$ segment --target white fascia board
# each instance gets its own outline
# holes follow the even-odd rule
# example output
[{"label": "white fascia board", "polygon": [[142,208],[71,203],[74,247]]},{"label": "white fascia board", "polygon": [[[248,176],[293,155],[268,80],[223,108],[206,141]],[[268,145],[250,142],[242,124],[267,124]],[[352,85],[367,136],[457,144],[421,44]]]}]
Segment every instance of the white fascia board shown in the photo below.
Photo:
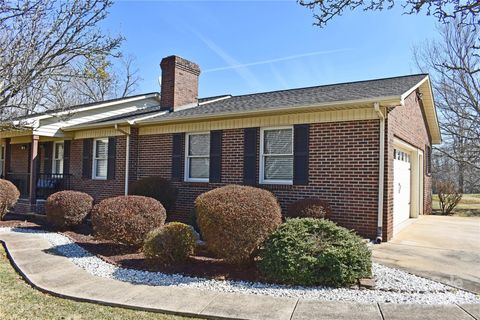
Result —
[{"label": "white fascia board", "polygon": [[96,105],[91,106],[83,108],[69,110],[63,111],[57,113],[53,113],[52,116],[57,116],[67,114],[74,112],[81,112],[96,109],[115,105],[120,104],[136,101],[151,98],[158,98],[158,93],[153,94],[140,96],[132,98],[128,98],[122,99],[117,101],[104,103],[100,102]]},{"label": "white fascia board", "polygon": [[404,102],[407,97],[413,92],[419,88],[425,81],[429,80],[429,78],[427,74],[422,80],[420,80],[417,84],[401,95],[401,104],[404,105]]},{"label": "white fascia board", "polygon": [[73,113],[81,112],[107,107],[119,104],[127,103],[150,98],[155,98],[160,101],[158,93],[151,93],[153,94],[144,95],[131,98],[120,99],[116,101],[108,102],[98,102],[97,104],[86,107],[81,108],[62,111],[59,112],[36,116],[37,115],[33,115],[24,119],[25,120],[30,120],[37,121],[50,118],[68,114]]},{"label": "white fascia board", "polygon": [[232,97],[232,95],[228,95],[214,99],[208,100],[204,102],[202,102],[198,104],[199,106],[211,103],[220,101],[228,99]]},{"label": "white fascia board", "polygon": [[113,126],[118,125],[134,125],[138,122],[136,121],[147,119],[158,116],[168,113],[168,111],[160,111],[162,112],[158,112],[151,115],[140,117],[128,120],[124,119],[117,120],[92,124],[67,126],[61,128],[61,130],[67,132],[80,130],[97,128]]},{"label": "white fascia board", "polygon": [[146,116],[137,118],[133,120],[127,121],[132,125],[137,123],[137,122],[149,119],[155,117],[163,115],[169,113],[169,111],[160,111],[162,112],[155,113],[151,115]]},{"label": "white fascia board", "polygon": [[[441,143],[441,134],[438,119],[437,112],[433,95],[433,92],[430,79],[428,75],[427,75],[414,86],[403,94],[402,93],[401,100],[401,104],[403,107],[405,99],[412,93],[416,90],[420,88],[426,81],[428,84],[429,89],[427,93],[429,95],[429,99],[432,101],[433,113],[435,124],[435,131],[437,137],[431,139],[434,144],[438,144]],[[429,126],[431,131],[433,129]]]}]

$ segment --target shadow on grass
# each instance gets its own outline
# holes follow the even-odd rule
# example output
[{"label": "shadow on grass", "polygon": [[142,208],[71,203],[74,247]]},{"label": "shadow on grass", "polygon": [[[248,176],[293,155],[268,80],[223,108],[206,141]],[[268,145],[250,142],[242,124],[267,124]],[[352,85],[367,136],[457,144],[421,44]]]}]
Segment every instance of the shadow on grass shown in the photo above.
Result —
[{"label": "shadow on grass", "polygon": [[452,214],[448,215],[443,215],[441,210],[437,209],[433,209],[432,212],[433,215],[454,216],[463,217],[480,217],[480,209],[475,209],[467,208],[469,209],[463,208],[455,208]]}]

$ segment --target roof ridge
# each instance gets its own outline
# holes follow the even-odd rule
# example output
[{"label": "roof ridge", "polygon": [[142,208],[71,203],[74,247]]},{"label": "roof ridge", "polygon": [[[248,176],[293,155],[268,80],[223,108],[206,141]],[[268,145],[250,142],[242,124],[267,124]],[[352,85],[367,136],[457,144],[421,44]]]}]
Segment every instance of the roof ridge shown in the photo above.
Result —
[{"label": "roof ridge", "polygon": [[334,86],[341,85],[345,85],[359,83],[378,81],[403,78],[418,76],[428,76],[428,73],[417,73],[419,74],[414,74],[390,77],[371,79],[342,82],[329,84],[319,85],[313,86],[301,87],[286,89],[268,91],[253,93],[238,95],[232,95],[232,97],[243,97],[255,95],[259,95],[273,93],[282,92],[286,92],[298,90],[310,89],[324,87]]}]

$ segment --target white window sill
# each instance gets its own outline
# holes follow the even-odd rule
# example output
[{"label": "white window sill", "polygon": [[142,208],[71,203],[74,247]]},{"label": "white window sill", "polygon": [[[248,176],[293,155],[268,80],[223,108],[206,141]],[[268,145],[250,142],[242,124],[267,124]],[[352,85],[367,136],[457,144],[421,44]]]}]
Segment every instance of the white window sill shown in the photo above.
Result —
[{"label": "white window sill", "polygon": [[107,180],[107,177],[92,177],[92,180]]},{"label": "white window sill", "polygon": [[189,178],[184,180],[186,181],[184,182],[194,182],[209,183],[209,179],[207,178],[208,179],[200,178]]},{"label": "white window sill", "polygon": [[293,181],[291,180],[264,180],[259,182],[260,184],[269,185],[293,185]]}]

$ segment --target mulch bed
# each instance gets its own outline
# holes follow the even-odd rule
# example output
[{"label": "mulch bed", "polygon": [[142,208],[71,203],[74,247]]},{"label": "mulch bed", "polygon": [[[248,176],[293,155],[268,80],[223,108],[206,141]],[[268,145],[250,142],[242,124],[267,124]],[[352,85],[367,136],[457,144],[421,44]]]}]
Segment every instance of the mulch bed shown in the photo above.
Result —
[{"label": "mulch bed", "polygon": [[[238,266],[229,264],[222,260],[214,257],[207,251],[203,250],[190,257],[188,261],[184,264],[173,267],[161,267],[153,268],[145,263],[143,253],[139,249],[105,240],[97,239],[93,236],[93,231],[89,225],[84,224],[72,231],[65,231],[63,234],[88,251],[107,262],[122,267],[141,270],[158,271],[171,274],[176,274],[213,279],[224,280],[263,281],[259,273],[254,264]],[[19,227],[48,230],[53,231],[47,226],[44,218],[40,216],[28,217],[26,221],[22,216],[15,216],[9,215],[5,221],[0,221],[0,227]]]}]

